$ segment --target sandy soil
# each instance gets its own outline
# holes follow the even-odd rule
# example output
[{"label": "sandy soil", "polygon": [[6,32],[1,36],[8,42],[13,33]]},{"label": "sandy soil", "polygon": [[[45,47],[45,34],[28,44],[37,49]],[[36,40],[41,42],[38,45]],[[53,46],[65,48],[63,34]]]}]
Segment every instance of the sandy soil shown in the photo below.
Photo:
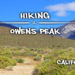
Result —
[{"label": "sandy soil", "polygon": [[34,68],[34,65],[18,65],[14,67],[13,70],[13,71],[2,70],[0,71],[0,75],[32,75],[32,72]]},{"label": "sandy soil", "polygon": [[13,71],[3,70],[1,68],[0,72],[0,75],[32,75],[32,73],[36,64],[40,62],[36,62],[29,58],[25,58],[24,61],[25,59],[25,63],[21,64],[17,64],[17,65],[13,67]]}]

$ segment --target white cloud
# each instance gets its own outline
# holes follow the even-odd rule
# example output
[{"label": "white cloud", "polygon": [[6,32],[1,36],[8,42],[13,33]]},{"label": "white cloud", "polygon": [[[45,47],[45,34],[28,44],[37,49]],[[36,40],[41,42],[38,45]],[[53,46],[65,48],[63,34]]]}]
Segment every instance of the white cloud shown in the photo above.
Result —
[{"label": "white cloud", "polygon": [[64,4],[60,4],[49,6],[46,7],[46,8],[51,11],[55,11],[57,16],[66,16],[67,15],[67,11],[75,11],[75,2],[70,3]]}]

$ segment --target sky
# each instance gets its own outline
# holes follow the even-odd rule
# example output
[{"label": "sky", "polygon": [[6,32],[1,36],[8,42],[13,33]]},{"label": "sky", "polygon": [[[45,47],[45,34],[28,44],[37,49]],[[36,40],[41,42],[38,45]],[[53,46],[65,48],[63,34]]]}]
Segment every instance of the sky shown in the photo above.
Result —
[{"label": "sky", "polygon": [[[48,21],[69,21],[67,22],[74,20],[75,20],[75,0],[1,0],[0,3],[0,20],[1,22],[10,21],[31,21],[33,20],[24,19],[20,19],[20,13],[23,12],[37,12],[46,11],[50,13],[51,17]],[[30,25],[26,26],[28,25],[24,26],[26,25],[21,25],[19,26],[26,27],[30,27],[39,28],[42,27],[40,28],[51,27],[49,25],[45,25],[47,26],[43,25],[42,26],[37,24],[35,25],[37,26],[33,26],[31,23]],[[38,20],[33,19],[36,21]],[[53,24],[52,26],[54,27]],[[57,27],[59,26],[54,26]]]}]

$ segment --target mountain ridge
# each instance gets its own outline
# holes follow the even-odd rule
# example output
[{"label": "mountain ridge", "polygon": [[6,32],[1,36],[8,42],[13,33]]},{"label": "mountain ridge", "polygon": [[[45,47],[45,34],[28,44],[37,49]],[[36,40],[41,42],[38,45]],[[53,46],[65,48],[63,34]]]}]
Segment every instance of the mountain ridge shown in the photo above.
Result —
[{"label": "mountain ridge", "polygon": [[12,28],[4,27],[1,26],[0,29],[1,30],[0,33],[0,46],[12,46],[21,47],[34,48],[48,48],[46,47],[51,48],[60,48],[58,47],[62,48],[73,47],[75,48],[75,40],[65,39],[65,38],[53,36],[47,35],[42,34],[41,36],[40,34],[34,35],[20,35],[10,34],[9,30]]},{"label": "mountain ridge", "polygon": [[68,23],[60,27],[59,28],[59,29],[61,33],[62,34],[58,35],[64,38],[71,39],[75,40],[75,20],[74,20],[72,21],[71,21]]}]

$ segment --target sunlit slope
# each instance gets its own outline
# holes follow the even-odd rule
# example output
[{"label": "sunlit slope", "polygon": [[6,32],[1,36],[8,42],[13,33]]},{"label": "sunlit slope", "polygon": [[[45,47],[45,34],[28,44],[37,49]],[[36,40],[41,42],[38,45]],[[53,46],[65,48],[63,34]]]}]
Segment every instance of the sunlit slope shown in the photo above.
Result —
[{"label": "sunlit slope", "polygon": [[52,47],[50,48],[57,47],[55,48],[59,47],[61,48],[64,47],[62,48],[69,47],[75,47],[75,40],[71,40],[58,37],[46,35],[39,35],[41,34],[33,35],[14,35],[9,33],[10,29],[11,28],[4,27],[0,27],[0,46],[17,46],[21,47],[19,46],[23,47],[22,46],[30,48],[43,48]]}]

